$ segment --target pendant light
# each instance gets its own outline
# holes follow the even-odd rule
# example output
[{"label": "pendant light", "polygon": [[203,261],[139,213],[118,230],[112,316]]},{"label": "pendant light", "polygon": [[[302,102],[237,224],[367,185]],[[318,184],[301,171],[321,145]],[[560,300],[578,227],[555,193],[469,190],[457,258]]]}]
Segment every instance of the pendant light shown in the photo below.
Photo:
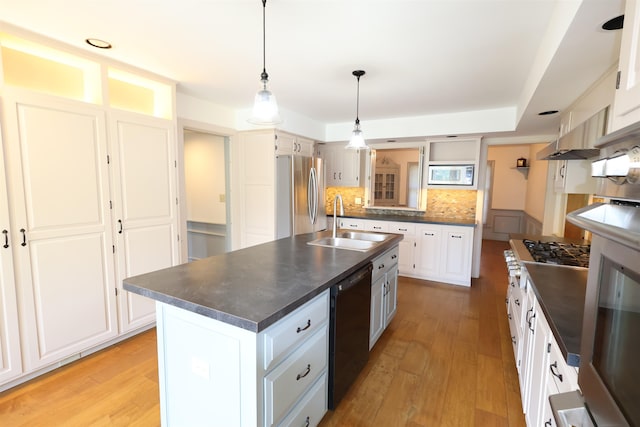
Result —
[{"label": "pendant light", "polygon": [[359,83],[360,77],[364,75],[366,71],[360,70],[356,70],[351,73],[357,78],[357,99],[356,116],[354,129],[348,144],[346,145],[345,149],[367,149],[368,147],[365,142],[363,134],[360,128],[359,113]]},{"label": "pendant light", "polygon": [[275,95],[267,89],[268,77],[266,70],[266,41],[265,18],[266,0],[262,0],[263,8],[263,70],[260,76],[261,78],[262,87],[257,93],[255,97],[252,115],[248,120],[250,123],[260,125],[274,125],[281,122]]}]

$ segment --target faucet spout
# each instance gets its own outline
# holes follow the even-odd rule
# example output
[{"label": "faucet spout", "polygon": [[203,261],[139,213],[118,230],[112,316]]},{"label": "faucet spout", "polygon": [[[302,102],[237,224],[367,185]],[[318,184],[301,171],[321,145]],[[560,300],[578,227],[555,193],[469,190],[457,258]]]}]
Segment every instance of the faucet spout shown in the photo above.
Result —
[{"label": "faucet spout", "polygon": [[333,208],[333,220],[332,237],[335,239],[337,236],[337,214],[336,209],[337,201],[340,200],[340,215],[344,215],[344,210],[342,197],[338,193],[334,199]]}]

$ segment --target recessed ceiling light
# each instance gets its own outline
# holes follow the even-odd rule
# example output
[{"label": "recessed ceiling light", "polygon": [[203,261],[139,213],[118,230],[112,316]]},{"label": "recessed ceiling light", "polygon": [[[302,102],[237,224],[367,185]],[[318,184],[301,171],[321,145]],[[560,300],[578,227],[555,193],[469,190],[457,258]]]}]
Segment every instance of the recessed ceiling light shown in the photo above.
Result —
[{"label": "recessed ceiling light", "polygon": [[539,116],[551,115],[555,114],[559,112],[558,110],[549,110],[545,111],[538,113]]},{"label": "recessed ceiling light", "polygon": [[618,16],[607,21],[602,25],[602,29],[611,31],[614,30],[618,30],[623,28],[624,18],[624,14],[619,16]]},{"label": "recessed ceiling light", "polygon": [[84,41],[88,44],[94,47],[101,49],[110,49],[113,47],[110,43],[100,39],[92,38],[88,38]]}]

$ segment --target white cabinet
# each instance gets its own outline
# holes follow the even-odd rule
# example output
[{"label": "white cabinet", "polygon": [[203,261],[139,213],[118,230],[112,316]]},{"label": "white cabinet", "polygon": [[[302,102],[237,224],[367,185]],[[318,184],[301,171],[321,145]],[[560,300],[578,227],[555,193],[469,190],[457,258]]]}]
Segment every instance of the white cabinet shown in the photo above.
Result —
[{"label": "white cabinet", "polygon": [[471,265],[473,238],[473,228],[461,226],[443,226],[443,242],[442,251],[444,258],[441,264],[440,278],[447,282],[466,286],[470,286],[471,272]]},{"label": "white cabinet", "polygon": [[626,0],[625,6],[624,23],[624,27],[622,31],[619,66],[620,70],[620,78],[619,87],[616,91],[614,105],[614,115],[612,123],[612,130],[614,131],[631,124],[640,121],[640,1],[636,0]]},{"label": "white cabinet", "polygon": [[367,150],[357,150],[345,149],[343,145],[325,144],[322,151],[326,162],[326,173],[325,182],[328,187],[334,186],[359,187],[364,185],[364,178],[365,164],[364,157]]},{"label": "white cabinet", "polygon": [[427,172],[430,166],[447,165],[471,165],[474,167],[473,174],[473,184],[468,186],[443,185],[439,184],[432,185],[428,183],[428,171],[423,183],[424,188],[443,189],[467,189],[469,190],[478,188],[479,164],[481,142],[481,138],[448,138],[442,139],[427,140]]},{"label": "white cabinet", "polygon": [[526,284],[524,288],[510,285],[507,292],[507,313],[519,377],[523,411],[528,426],[555,426],[548,399],[549,395],[566,392],[578,389],[577,376],[577,369],[568,366],[561,352],[542,309],[533,292],[531,282],[524,269],[520,280]]},{"label": "white cabinet", "polygon": [[461,226],[437,225],[430,224],[418,226],[419,243],[417,259],[419,260],[416,274],[429,280],[442,281],[447,283],[470,286],[471,282],[471,260],[473,240],[473,228]]},{"label": "white cabinet", "polygon": [[26,372],[58,361],[118,335],[113,254],[113,238],[109,197],[109,182],[105,114],[95,107],[77,102],[61,102],[34,96],[24,96],[17,100],[4,99],[3,105],[9,179],[12,186],[10,193],[12,241],[20,318],[23,360]]},{"label": "white cabinet", "polygon": [[114,228],[116,238],[117,284],[119,291],[119,315],[121,332],[127,332],[155,321],[155,305],[153,300],[122,290],[122,279],[169,267],[178,263],[177,216],[174,155],[175,149],[173,126],[171,121],[129,113],[113,112],[111,116],[112,156],[112,193]]},{"label": "white cabinet", "polygon": [[15,268],[15,285],[17,294],[23,367],[24,374],[48,367],[135,329],[150,326],[155,320],[154,305],[151,300],[123,291],[121,281],[124,277],[174,265],[178,263],[176,201],[175,143],[173,122],[132,113],[110,112],[110,133],[107,129],[106,111],[100,107],[16,90],[16,95],[4,97],[2,105],[8,177],[10,182],[11,245]]},{"label": "white cabinet", "polygon": [[204,420],[215,420],[216,425],[234,426],[317,425],[327,409],[329,291],[328,290],[258,334],[191,312],[158,302],[158,344],[160,396],[162,425],[197,425]]},{"label": "white cabinet", "polygon": [[550,340],[552,334],[546,321],[544,315],[539,306],[537,306],[531,319],[532,329],[531,333],[532,337],[531,359],[529,366],[530,371],[529,378],[529,396],[528,405],[525,409],[527,426],[541,426],[544,422],[542,421],[545,401],[548,401],[547,389],[548,371],[547,367],[549,358]]},{"label": "white cabinet", "polygon": [[438,277],[439,275],[441,260],[442,234],[442,228],[439,226],[424,225],[418,227],[418,237],[420,245],[420,250],[418,256],[418,263],[419,269],[417,273],[422,276],[427,277]]},{"label": "white cabinet", "polygon": [[296,136],[282,131],[276,130],[274,134],[275,148],[275,155],[300,155],[309,157],[313,155],[314,145],[314,141],[309,139]]},{"label": "white cabinet", "polygon": [[399,274],[411,276],[415,274],[416,266],[416,248],[417,244],[415,234],[416,236],[416,224],[412,223],[398,222],[389,222],[388,229],[389,233],[402,234],[405,236],[399,244],[399,255],[398,266]]},{"label": "white cabinet", "polygon": [[398,265],[399,252],[396,246],[373,260],[371,303],[369,348],[371,349],[389,324],[395,315],[397,310],[397,287]]},{"label": "white cabinet", "polygon": [[591,177],[591,160],[560,160],[552,163],[555,167],[554,182],[554,188],[557,193],[580,194],[595,194],[597,182],[595,178]]},{"label": "white cabinet", "polygon": [[2,234],[0,234],[0,384],[19,376],[22,372],[18,316],[16,299],[12,249],[14,240],[12,238],[14,231],[10,224],[9,209],[9,202],[5,177],[2,135],[0,131],[0,230]]}]

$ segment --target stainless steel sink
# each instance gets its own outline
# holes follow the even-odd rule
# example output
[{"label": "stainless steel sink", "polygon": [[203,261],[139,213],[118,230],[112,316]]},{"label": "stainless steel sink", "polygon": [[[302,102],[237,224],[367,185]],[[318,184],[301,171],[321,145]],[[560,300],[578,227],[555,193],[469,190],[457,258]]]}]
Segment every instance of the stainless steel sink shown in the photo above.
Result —
[{"label": "stainless steel sink", "polygon": [[329,237],[323,237],[306,243],[310,245],[358,251],[365,252],[374,248],[393,236],[388,234],[344,231],[337,231],[337,238]]},{"label": "stainless steel sink", "polygon": [[341,231],[337,233],[337,237],[341,238],[361,240],[369,241],[374,242],[382,242],[393,236],[387,234],[375,233],[371,233],[351,231]]}]

